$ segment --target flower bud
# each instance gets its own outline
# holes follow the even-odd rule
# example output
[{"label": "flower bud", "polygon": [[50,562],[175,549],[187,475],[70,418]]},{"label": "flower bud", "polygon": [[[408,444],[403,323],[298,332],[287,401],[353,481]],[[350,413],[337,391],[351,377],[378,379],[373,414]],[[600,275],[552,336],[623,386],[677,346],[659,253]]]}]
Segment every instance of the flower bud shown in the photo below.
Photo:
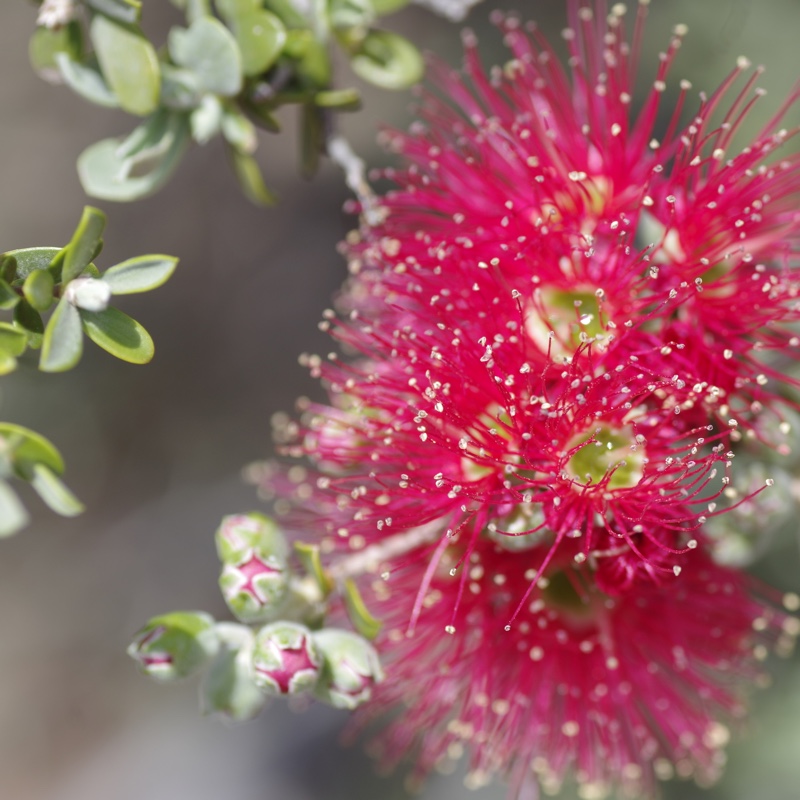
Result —
[{"label": "flower bud", "polygon": [[204,664],[217,651],[218,642],[214,627],[214,618],[202,612],[172,612],[152,619],[136,634],[127,651],[144,673],[159,681],[169,681],[188,676]]},{"label": "flower bud", "polygon": [[376,650],[366,639],[351,631],[336,629],[324,629],[314,634],[314,639],[323,659],[322,676],[315,690],[315,697],[334,707],[351,710],[370,699],[373,687],[384,679],[384,674]]},{"label": "flower bud", "polygon": [[297,623],[286,621],[278,621],[265,626],[256,633],[253,656],[253,680],[262,691],[269,694],[295,694],[312,689],[319,678],[321,660],[310,630],[304,626]]},{"label": "flower bud", "polygon": [[64,293],[69,302],[73,305],[86,311],[95,312],[104,311],[108,306],[112,293],[109,284],[102,280],[89,277],[79,277],[69,282]]},{"label": "flower bud", "polygon": [[254,634],[248,627],[232,623],[218,623],[217,630],[220,641],[219,653],[212,663],[204,682],[201,694],[205,713],[219,713],[234,721],[245,721],[254,717],[263,707],[266,701],[266,697],[255,684],[253,678],[252,660],[254,641]]},{"label": "flower bud", "polygon": [[225,517],[215,536],[218,554],[223,566],[219,581],[220,589],[229,608],[241,621],[251,623],[266,621],[272,616],[285,597],[290,576],[288,565],[288,546],[278,527],[266,516],[256,513]]}]

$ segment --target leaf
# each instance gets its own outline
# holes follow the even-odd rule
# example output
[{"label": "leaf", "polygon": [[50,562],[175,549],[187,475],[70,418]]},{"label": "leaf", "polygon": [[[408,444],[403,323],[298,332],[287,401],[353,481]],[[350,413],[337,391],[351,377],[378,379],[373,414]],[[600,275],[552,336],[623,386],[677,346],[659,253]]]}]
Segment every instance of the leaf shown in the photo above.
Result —
[{"label": "leaf", "polygon": [[228,21],[232,22],[241,15],[245,15],[254,11],[262,6],[262,0],[215,0],[216,7],[220,15]]},{"label": "leaf", "polygon": [[35,348],[41,346],[41,342],[44,331],[44,325],[40,314],[24,299],[20,299],[14,309],[14,323],[28,332],[28,345]]},{"label": "leaf", "polygon": [[28,479],[44,503],[52,510],[62,516],[70,517],[78,515],[84,511],[83,505],[54,473],[53,471],[43,464],[35,464],[31,469]]},{"label": "leaf", "polygon": [[13,289],[5,280],[0,279],[0,309],[4,310],[8,310],[14,307],[19,302],[20,298],[18,294]]},{"label": "leaf", "polygon": [[143,326],[122,312],[114,308],[109,308],[99,312],[79,311],[83,324],[83,328],[89,338],[112,355],[128,363],[143,364],[149,362],[154,354],[154,345],[152,339]]},{"label": "leaf", "polygon": [[64,462],[58,450],[46,439],[36,432],[18,425],[10,423],[0,422],[0,436],[5,440],[7,449],[12,455],[12,460],[15,466],[23,470],[28,466],[38,463],[44,464],[57,474],[62,474],[64,470]]},{"label": "leaf", "polygon": [[166,108],[176,110],[190,110],[196,107],[201,101],[201,91],[196,77],[191,71],[168,64],[162,64],[161,104]]},{"label": "leaf", "polygon": [[65,82],[74,92],[90,102],[104,107],[113,108],[119,107],[120,103],[115,94],[109,87],[99,69],[73,59],[66,53],[61,52],[55,55],[55,60],[61,75]]},{"label": "leaf", "polygon": [[54,280],[49,270],[45,269],[33,270],[26,279],[23,285],[23,292],[26,299],[35,310],[39,311],[45,311],[50,308],[53,302]]},{"label": "leaf", "polygon": [[327,597],[333,589],[333,584],[328,574],[322,565],[319,548],[318,546],[302,542],[295,542],[294,547],[295,552],[304,568],[315,581],[323,597]]},{"label": "leaf", "polygon": [[18,279],[23,279],[27,278],[29,274],[35,270],[47,270],[53,260],[60,252],[62,248],[50,247],[35,247],[10,251],[4,255],[15,259],[16,263],[16,275]]},{"label": "leaf", "polygon": [[170,256],[162,255],[145,255],[127,260],[108,269],[103,275],[103,279],[111,288],[112,294],[119,295],[150,291],[164,284],[174,272],[178,259]]},{"label": "leaf", "polygon": [[356,584],[352,578],[348,578],[345,582],[345,590],[344,599],[347,613],[357,632],[366,638],[371,640],[376,638],[382,626],[381,622],[371,615],[365,604]]},{"label": "leaf", "polygon": [[234,107],[229,105],[224,111],[221,122],[222,133],[229,144],[243,154],[251,155],[257,149],[257,133],[254,124]]},{"label": "leaf", "polygon": [[278,200],[265,183],[258,162],[251,156],[242,153],[235,148],[229,146],[227,150],[230,156],[235,173],[241,189],[247,198],[256,205],[269,206],[274,205]]},{"label": "leaf", "polygon": [[171,113],[159,147],[154,147],[147,151],[148,160],[142,157],[146,154],[142,152],[131,158],[121,158],[119,154],[120,139],[107,139],[96,143],[85,150],[78,159],[78,173],[84,189],[89,195],[102,199],[117,201],[129,201],[139,199],[155,192],[165,184],[177,166],[189,142],[189,130],[187,120],[183,114]]},{"label": "leaf", "polygon": [[268,11],[261,9],[237,16],[233,22],[233,31],[241,54],[243,73],[251,77],[263,74],[275,63],[281,53],[286,42],[287,34],[286,29],[280,18]]},{"label": "leaf", "polygon": [[200,88],[209,93],[232,97],[240,92],[242,87],[242,63],[236,41],[230,31],[219,21],[210,17],[202,17],[194,22],[188,29],[173,28],[170,33],[168,43],[169,52],[176,64],[193,72],[197,78]]},{"label": "leaf", "polygon": [[376,14],[382,16],[393,13],[403,8],[408,5],[409,0],[369,0]]},{"label": "leaf", "polygon": [[25,332],[12,324],[4,322],[0,322],[0,351],[9,354],[14,357],[20,356],[25,350],[27,346],[27,336]]},{"label": "leaf", "polygon": [[361,98],[359,92],[355,89],[342,89],[338,90],[331,90],[321,91],[315,94],[314,99],[315,104],[322,108],[330,108],[340,111],[353,111],[361,109]]},{"label": "leaf", "polygon": [[349,29],[356,28],[360,30],[368,29],[373,24],[375,15],[372,3],[368,0],[330,0],[330,8],[329,13],[331,25],[334,29]]},{"label": "leaf", "polygon": [[83,340],[80,315],[76,307],[72,305],[66,297],[62,297],[50,319],[45,330],[39,364],[39,369],[45,372],[60,372],[68,370],[75,366],[81,358],[83,346]]},{"label": "leaf", "polygon": [[160,69],[156,52],[152,45],[136,28],[122,24],[102,15],[96,15],[91,22],[90,34],[103,75],[124,110],[142,116],[152,113],[158,107],[160,90]]},{"label": "leaf", "polygon": [[382,88],[398,90],[407,88],[421,80],[424,73],[424,62],[418,50],[411,42],[396,34],[384,31],[372,30],[367,34],[351,57],[351,67],[357,75],[366,81]]},{"label": "leaf", "polygon": [[74,21],[54,30],[38,26],[31,39],[29,45],[29,57],[34,70],[47,80],[53,82],[57,81],[59,77],[59,68],[55,57],[61,52],[73,59],[79,59],[82,51],[82,43],[81,26]]},{"label": "leaf", "polygon": [[140,0],[85,0],[86,3],[95,10],[111,18],[123,23],[135,23],[139,21],[141,13],[141,4]]},{"label": "leaf", "polygon": [[193,139],[199,144],[204,145],[219,133],[222,119],[222,106],[217,96],[208,94],[202,97],[200,105],[190,114],[190,122]]},{"label": "leaf", "polygon": [[6,481],[0,479],[0,537],[6,537],[15,534],[29,522],[29,516],[13,489]]},{"label": "leaf", "polygon": [[9,374],[17,368],[18,364],[17,359],[10,354],[0,349],[0,376]]},{"label": "leaf", "polygon": [[81,219],[70,242],[65,248],[64,263],[62,268],[61,281],[67,283],[80,275],[91,262],[97,253],[102,240],[102,233],[106,224],[106,216],[102,211],[90,206],[86,206],[83,211]]}]

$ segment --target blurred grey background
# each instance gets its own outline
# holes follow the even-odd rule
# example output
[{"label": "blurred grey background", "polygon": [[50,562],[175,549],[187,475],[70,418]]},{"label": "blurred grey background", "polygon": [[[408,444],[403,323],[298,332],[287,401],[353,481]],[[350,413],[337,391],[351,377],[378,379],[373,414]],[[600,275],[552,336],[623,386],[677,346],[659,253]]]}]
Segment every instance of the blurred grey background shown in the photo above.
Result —
[{"label": "blurred grey background", "polygon": [[[318,706],[297,714],[278,702],[253,723],[232,728],[198,715],[195,684],[161,687],[141,678],[123,652],[130,636],[150,615],[178,608],[202,608],[224,618],[225,609],[218,595],[212,533],[222,514],[258,507],[254,493],[239,480],[241,466],[271,453],[269,416],[291,408],[298,394],[321,395],[296,360],[301,351],[327,352],[331,345],[315,326],[345,272],[334,246],[355,223],[340,211],[347,194],[339,173],[328,164],[312,183],[297,177],[293,119],[285,115],[286,132],[262,140],[261,161],[282,202],[273,210],[255,209],[241,197],[217,144],[193,150],[167,188],[154,198],[127,207],[102,203],[110,218],[102,267],[147,251],[180,255],[181,265],[169,284],[151,295],[129,298],[122,307],[144,323],[156,339],[157,357],[148,367],[126,366],[89,345],[79,368],[65,375],[44,376],[28,365],[2,381],[2,417],[41,430],[68,458],[68,482],[89,508],[76,520],[57,519],[26,494],[35,518],[29,529],[0,547],[0,800],[366,800],[403,798],[402,775],[382,779],[358,748],[342,749],[336,739],[344,715]],[[97,139],[130,131],[132,119],[84,104],[65,89],[41,83],[27,66],[27,41],[34,27],[35,7],[20,0],[4,0],[0,9],[0,249],[66,243],[85,203],[73,166],[79,151]],[[673,76],[691,78],[696,89],[713,89],[741,53],[770,68],[761,83],[769,90],[762,114],[774,109],[800,73],[799,0],[653,0],[644,61],[650,71],[675,22],[686,22],[691,30]],[[796,662],[777,666],[774,688],[758,695],[747,738],[734,744],[726,780],[706,794],[687,783],[666,787],[670,798],[794,800],[800,796],[800,673]],[[366,91],[365,110],[344,120],[348,137],[372,165],[389,161],[373,144],[379,122],[407,126],[411,95]],[[412,8],[393,19],[393,28],[413,35],[420,46],[457,63],[460,49],[457,27]],[[785,591],[800,586],[796,543],[790,536],[759,567],[760,574]],[[424,800],[503,798],[502,786],[471,793],[455,776],[433,778],[421,793]],[[518,8],[555,36],[563,24],[564,0],[518,0]],[[481,32],[488,64],[505,58],[487,21],[492,2],[475,8],[468,23]],[[147,28],[157,33],[177,17],[167,0],[143,0]]]}]

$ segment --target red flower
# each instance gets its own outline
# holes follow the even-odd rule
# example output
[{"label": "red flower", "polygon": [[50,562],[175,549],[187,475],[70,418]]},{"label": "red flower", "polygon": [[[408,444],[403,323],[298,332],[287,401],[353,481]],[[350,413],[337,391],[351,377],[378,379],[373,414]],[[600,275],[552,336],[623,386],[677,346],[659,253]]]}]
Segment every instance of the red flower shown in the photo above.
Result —
[{"label": "red flower", "polygon": [[[751,597],[748,579],[735,571],[716,566],[700,553],[695,555],[675,585],[667,589],[644,585],[623,598],[611,598],[597,589],[592,572],[568,563],[554,564],[509,632],[502,625],[528,583],[524,559],[484,540],[464,566],[464,578],[450,576],[442,564],[426,589],[423,613],[412,632],[407,629],[419,577],[413,569],[401,570],[377,585],[373,602],[389,628],[380,644],[388,676],[355,728],[399,705],[405,710],[372,745],[388,766],[410,759],[417,779],[469,752],[469,784],[478,787],[499,771],[518,793],[535,776],[547,788],[555,788],[571,773],[581,787],[580,797],[603,798],[619,789],[626,798],[652,794],[657,779],[677,774],[709,783],[723,767],[728,725],[742,718],[746,691],[766,679],[760,663],[775,644],[788,650],[800,624]],[[456,620],[451,624],[451,611],[458,595],[462,595]],[[442,636],[443,624],[451,625],[452,636]]]},{"label": "red flower", "polygon": [[794,255],[800,223],[800,161],[766,162],[788,137],[778,131],[780,113],[739,156],[721,155],[750,106],[751,83],[734,98],[720,127],[711,126],[743,64],[685,127],[679,122],[689,86],[684,85],[665,134],[653,141],[664,87],[684,30],[678,28],[639,112],[631,107],[646,3],[641,4],[632,41],[625,37],[621,5],[584,7],[571,0],[568,72],[533,26],[527,35],[516,19],[498,19],[515,58],[502,70],[483,72],[472,36],[466,36],[466,80],[437,65],[434,78],[444,100],[427,93],[422,104],[426,125],[385,138],[407,161],[404,171],[387,171],[399,187],[382,198],[383,222],[347,239],[352,277],[342,299],[343,319],[330,313],[323,324],[355,358],[307,359],[329,390],[333,405],[307,404],[303,419],[279,433],[287,454],[310,459],[313,469],[269,476],[272,487],[295,504],[285,524],[318,537],[336,576],[382,572],[385,580],[363,585],[389,629],[379,642],[388,672],[367,713],[406,706],[382,740],[387,761],[413,758],[417,775],[469,748],[474,784],[499,771],[521,790],[533,770],[547,787],[573,772],[588,799],[618,788],[632,795],[649,792],[668,769],[709,781],[722,765],[723,723],[741,715],[741,695],[757,678],[765,649],[799,626],[753,597],[746,577],[713,564],[704,550],[703,526],[729,488],[732,447],[746,430],[765,440],[781,418],[775,356],[794,358],[790,324],[799,320]]}]

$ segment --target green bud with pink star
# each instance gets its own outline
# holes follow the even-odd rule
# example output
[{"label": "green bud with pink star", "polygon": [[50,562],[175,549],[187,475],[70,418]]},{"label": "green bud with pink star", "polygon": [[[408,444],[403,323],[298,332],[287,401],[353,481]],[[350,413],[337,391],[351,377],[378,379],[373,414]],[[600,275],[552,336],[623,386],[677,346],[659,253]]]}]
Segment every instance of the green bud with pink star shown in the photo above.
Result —
[{"label": "green bud with pink star", "polygon": [[173,612],[153,618],[136,634],[127,651],[145,674],[157,680],[166,682],[185,677],[199,670],[217,652],[219,644],[213,618],[204,612]]},{"label": "green bud with pink star", "polygon": [[319,679],[322,661],[320,653],[310,630],[303,625],[288,621],[279,621],[265,626],[256,633],[253,655],[253,681],[264,692],[271,695],[282,695],[297,694],[314,689]]},{"label": "green bud with pink star", "polygon": [[227,605],[240,621],[250,623],[266,622],[273,617],[285,598],[288,590],[290,575],[288,564],[288,546],[282,533],[271,519],[262,514],[252,513],[226,516],[215,534],[217,550],[222,566],[219,585]]}]

